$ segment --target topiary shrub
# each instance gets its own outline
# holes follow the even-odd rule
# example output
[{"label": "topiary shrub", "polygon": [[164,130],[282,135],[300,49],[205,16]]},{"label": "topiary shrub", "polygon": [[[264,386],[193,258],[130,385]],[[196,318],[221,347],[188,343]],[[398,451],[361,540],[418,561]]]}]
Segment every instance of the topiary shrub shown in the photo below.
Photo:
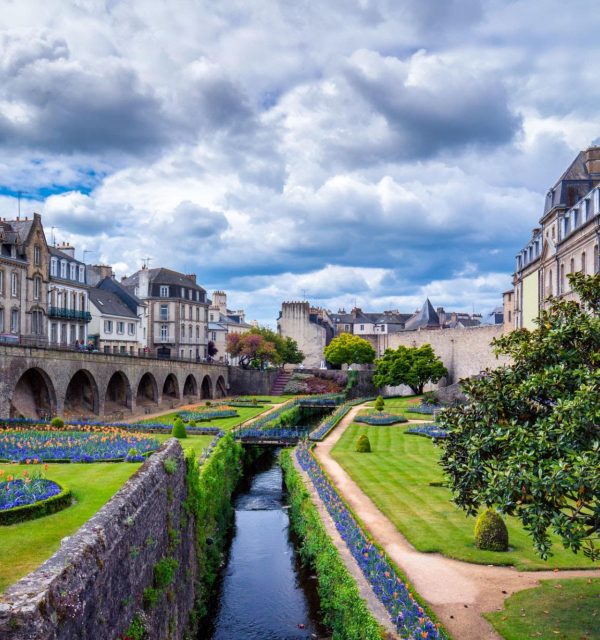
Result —
[{"label": "topiary shrub", "polygon": [[61,418],[57,416],[58,417],[55,417],[51,420],[50,425],[54,428],[63,428],[64,426],[64,420]]},{"label": "topiary shrub", "polygon": [[371,452],[371,448],[369,439],[367,435],[363,434],[358,438],[356,446],[356,451],[360,453]]},{"label": "topiary shrub", "polygon": [[480,549],[494,551],[508,551],[508,530],[501,516],[495,511],[491,509],[487,509],[478,517],[475,527],[475,545]]},{"label": "topiary shrub", "polygon": [[185,426],[181,418],[176,418],[174,422],[172,430],[171,435],[176,438],[181,439],[187,438],[187,434]]},{"label": "topiary shrub", "polygon": [[378,411],[382,412],[385,406],[385,403],[382,396],[380,394],[376,399],[374,404],[374,408]]}]

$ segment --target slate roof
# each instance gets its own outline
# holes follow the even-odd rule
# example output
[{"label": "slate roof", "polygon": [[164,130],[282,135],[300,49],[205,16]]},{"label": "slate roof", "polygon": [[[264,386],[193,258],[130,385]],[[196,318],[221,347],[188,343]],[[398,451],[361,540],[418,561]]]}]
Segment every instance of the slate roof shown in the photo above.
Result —
[{"label": "slate roof", "polygon": [[103,314],[117,316],[134,319],[137,319],[137,315],[134,313],[112,292],[97,288],[91,288],[88,293],[91,303]]},{"label": "slate roof", "polygon": [[50,254],[61,259],[65,259],[65,260],[79,264],[84,264],[82,261],[78,260],[70,255],[53,246],[48,247]]},{"label": "slate roof", "polygon": [[405,330],[415,330],[423,328],[440,327],[440,322],[439,317],[428,298],[427,298],[422,308],[408,320],[405,322]]},{"label": "slate roof", "polygon": [[[193,289],[201,292],[206,293],[205,289],[196,283],[185,274],[164,268],[149,269],[149,283],[154,284],[175,285]],[[140,270],[122,281],[122,284],[127,288],[133,288],[139,284],[139,276]]]},{"label": "slate roof", "polygon": [[33,218],[26,220],[15,220],[7,221],[15,232],[17,232],[20,237],[21,242],[25,242],[28,237],[32,227],[34,223],[34,219]]}]

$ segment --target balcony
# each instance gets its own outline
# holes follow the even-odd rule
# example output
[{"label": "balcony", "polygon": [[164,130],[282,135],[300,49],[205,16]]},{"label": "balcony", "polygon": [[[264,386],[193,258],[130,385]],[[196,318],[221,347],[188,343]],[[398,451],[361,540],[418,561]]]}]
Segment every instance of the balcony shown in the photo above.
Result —
[{"label": "balcony", "polygon": [[75,320],[79,321],[90,322],[92,318],[90,311],[83,311],[61,307],[49,306],[48,316],[52,318],[57,318],[69,320]]}]

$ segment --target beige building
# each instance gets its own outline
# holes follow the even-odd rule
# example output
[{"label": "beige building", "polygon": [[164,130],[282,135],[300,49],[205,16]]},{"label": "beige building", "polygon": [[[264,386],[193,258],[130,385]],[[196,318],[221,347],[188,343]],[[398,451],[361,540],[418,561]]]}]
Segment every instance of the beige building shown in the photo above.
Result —
[{"label": "beige building", "polygon": [[216,349],[216,353],[212,356],[213,360],[219,362],[225,362],[234,365],[238,364],[237,358],[230,358],[226,352],[227,340],[227,335],[231,333],[241,334],[251,329],[253,325],[245,321],[245,310],[231,310],[227,308],[227,294],[222,291],[213,291],[211,303],[208,311],[209,315],[208,326],[209,348]]},{"label": "beige building", "polygon": [[[576,295],[569,288],[567,277],[569,273],[580,272],[588,274],[598,273],[600,268],[598,250],[600,234],[600,147],[595,146],[579,153],[575,159],[547,194],[543,214],[529,241],[516,257],[516,270],[514,276],[514,299],[513,328],[534,328],[540,310],[546,306],[548,297],[552,296],[569,299]],[[505,305],[508,296],[505,292]]]}]

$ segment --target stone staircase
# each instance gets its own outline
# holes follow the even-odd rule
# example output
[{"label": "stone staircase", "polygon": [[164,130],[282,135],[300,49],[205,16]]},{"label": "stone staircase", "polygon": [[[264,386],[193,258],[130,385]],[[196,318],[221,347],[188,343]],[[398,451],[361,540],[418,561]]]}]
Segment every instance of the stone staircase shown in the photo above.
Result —
[{"label": "stone staircase", "polygon": [[292,371],[281,370],[275,380],[271,389],[270,395],[275,396],[281,396],[287,383],[292,375]]}]

